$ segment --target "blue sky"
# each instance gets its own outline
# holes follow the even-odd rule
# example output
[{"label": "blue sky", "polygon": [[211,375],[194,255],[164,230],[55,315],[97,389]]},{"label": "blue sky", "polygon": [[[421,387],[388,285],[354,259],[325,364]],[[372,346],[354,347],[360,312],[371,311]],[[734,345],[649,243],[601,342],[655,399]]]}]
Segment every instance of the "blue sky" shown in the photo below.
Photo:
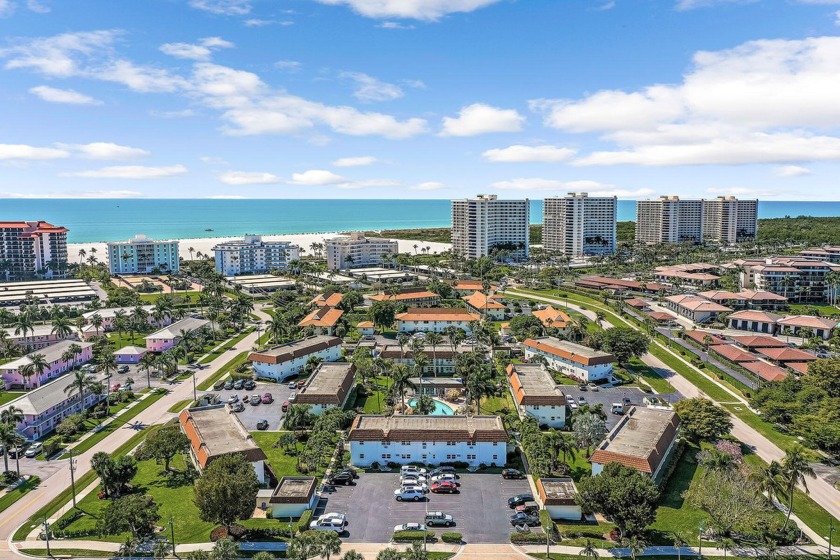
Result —
[{"label": "blue sky", "polygon": [[668,194],[700,197],[727,194],[782,200],[839,200],[840,143],[840,0],[142,0],[0,0],[0,197],[454,198],[489,191],[503,196],[540,198],[580,190],[632,199]]}]

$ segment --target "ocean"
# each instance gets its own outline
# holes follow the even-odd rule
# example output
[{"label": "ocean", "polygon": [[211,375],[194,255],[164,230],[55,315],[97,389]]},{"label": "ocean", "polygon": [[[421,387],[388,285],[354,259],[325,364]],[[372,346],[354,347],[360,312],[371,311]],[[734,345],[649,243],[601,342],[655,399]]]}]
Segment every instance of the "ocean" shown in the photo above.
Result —
[{"label": "ocean", "polygon": [[[448,200],[326,200],[237,199],[231,200],[208,199],[3,199],[0,203],[0,220],[43,220],[69,228],[68,243],[87,243],[128,239],[138,233],[157,239],[175,239],[240,236],[249,233],[270,235],[275,234],[312,233],[358,230],[401,229],[450,226],[450,204]],[[805,215],[826,217],[840,216],[840,202],[809,202],[763,201],[759,205],[759,218],[768,218]],[[619,200],[618,221],[635,220],[635,200]],[[531,223],[542,223],[542,200],[531,200]]]}]

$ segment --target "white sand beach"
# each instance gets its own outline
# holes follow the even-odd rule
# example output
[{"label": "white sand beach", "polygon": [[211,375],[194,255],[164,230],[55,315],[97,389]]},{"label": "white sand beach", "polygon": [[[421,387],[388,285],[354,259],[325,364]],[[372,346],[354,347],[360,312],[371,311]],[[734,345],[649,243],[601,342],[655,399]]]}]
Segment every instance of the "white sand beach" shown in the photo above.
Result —
[{"label": "white sand beach", "polygon": [[[208,237],[205,238],[179,239],[179,253],[182,258],[190,259],[189,248],[194,248],[194,255],[200,252],[205,255],[213,256],[212,247],[222,242],[229,241],[238,237]],[[263,239],[267,241],[288,241],[299,246],[305,251],[304,255],[311,254],[310,246],[314,243],[324,243],[326,239],[341,235],[334,232],[328,233],[273,235],[264,235]],[[443,252],[451,248],[451,244],[444,243],[398,239],[400,252],[415,254],[428,247],[431,254]],[[91,248],[96,248],[96,255],[99,261],[107,261],[107,248],[105,242],[97,242],[93,243],[74,243],[68,244],[68,259],[72,262],[79,262],[79,251],[83,249],[90,255]]]}]

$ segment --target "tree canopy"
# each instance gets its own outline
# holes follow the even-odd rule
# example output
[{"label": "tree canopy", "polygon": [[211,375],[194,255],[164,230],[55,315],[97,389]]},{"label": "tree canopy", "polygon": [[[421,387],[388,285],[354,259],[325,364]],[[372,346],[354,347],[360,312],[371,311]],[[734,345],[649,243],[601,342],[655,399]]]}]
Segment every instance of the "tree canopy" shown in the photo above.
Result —
[{"label": "tree canopy", "polygon": [[602,513],[613,521],[623,538],[641,534],[645,528],[655,520],[659,489],[652,479],[631,468],[619,463],[614,462],[606,465],[599,475],[582,479],[578,486],[578,502],[585,511]]},{"label": "tree canopy", "polygon": [[226,455],[212,461],[194,485],[194,503],[198,508],[200,518],[205,521],[216,523],[228,528],[236,521],[249,518],[254,510],[259,483],[254,468],[243,455]]},{"label": "tree canopy", "polygon": [[189,449],[190,443],[189,439],[181,430],[179,426],[175,425],[165,426],[151,433],[140,447],[135,455],[137,460],[141,461],[149,459],[155,459],[159,464],[163,462],[165,471],[169,471],[171,461],[175,455],[185,452]]},{"label": "tree canopy", "polygon": [[680,426],[683,435],[693,441],[711,441],[729,433],[732,428],[732,422],[729,413],[706,398],[693,398],[680,401],[674,405],[674,409],[681,421]]}]

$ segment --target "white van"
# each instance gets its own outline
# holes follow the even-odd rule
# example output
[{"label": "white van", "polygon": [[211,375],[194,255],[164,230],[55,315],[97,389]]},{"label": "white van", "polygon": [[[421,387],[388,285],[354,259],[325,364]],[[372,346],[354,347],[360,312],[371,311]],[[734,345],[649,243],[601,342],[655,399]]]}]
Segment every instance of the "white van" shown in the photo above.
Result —
[{"label": "white van", "polygon": [[624,405],[621,403],[612,403],[611,408],[611,410],[612,414],[623,415],[625,411],[624,409]]}]

